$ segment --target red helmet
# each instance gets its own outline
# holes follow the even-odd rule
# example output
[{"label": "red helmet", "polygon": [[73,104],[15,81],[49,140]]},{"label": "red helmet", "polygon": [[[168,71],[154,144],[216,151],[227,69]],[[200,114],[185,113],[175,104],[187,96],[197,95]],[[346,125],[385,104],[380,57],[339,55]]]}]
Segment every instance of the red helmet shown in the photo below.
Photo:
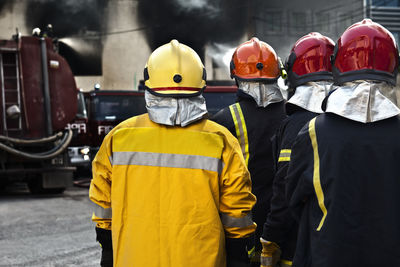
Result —
[{"label": "red helmet", "polygon": [[338,40],[332,60],[333,70],[333,75],[335,84],[340,84],[355,80],[367,80],[365,79],[385,81],[395,85],[396,83],[397,70],[399,58],[398,49],[394,37],[389,31],[379,24],[369,19],[365,19],[362,21],[354,24],[347,29]]},{"label": "red helmet", "polygon": [[289,57],[286,63],[286,68],[288,75],[289,86],[293,88],[310,81],[327,80],[332,80],[332,78],[330,58],[333,53],[334,47],[334,43],[331,39],[316,32],[312,32],[302,37],[294,44]]},{"label": "red helmet", "polygon": [[245,42],[237,47],[232,57],[230,67],[231,73],[231,77],[241,80],[253,80],[276,81],[280,75],[279,61],[277,55],[272,47],[266,43],[258,40],[258,38],[254,37],[250,40]]}]

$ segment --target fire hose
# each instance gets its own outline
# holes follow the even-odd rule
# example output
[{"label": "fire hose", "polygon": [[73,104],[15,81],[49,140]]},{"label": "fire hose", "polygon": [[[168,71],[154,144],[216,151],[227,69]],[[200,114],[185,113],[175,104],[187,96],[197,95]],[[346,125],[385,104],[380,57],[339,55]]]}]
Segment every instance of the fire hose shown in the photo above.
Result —
[{"label": "fire hose", "polygon": [[5,141],[20,144],[35,144],[51,142],[56,140],[60,138],[64,134],[61,132],[59,132],[54,135],[47,137],[39,139],[34,139],[32,140],[15,138],[9,137],[2,135],[0,135],[0,141]]},{"label": "fire hose", "polygon": [[67,148],[73,137],[73,133],[71,129],[69,129],[63,134],[59,133],[50,137],[40,139],[36,140],[26,140],[22,139],[10,138],[4,136],[0,136],[0,140],[5,140],[21,144],[32,144],[43,143],[57,140],[58,138],[62,137],[61,142],[51,149],[47,151],[38,153],[30,153],[19,150],[12,147],[3,143],[0,143],[0,149],[10,153],[14,155],[19,156],[25,158],[36,160],[42,160],[49,159],[53,158],[63,152]]}]

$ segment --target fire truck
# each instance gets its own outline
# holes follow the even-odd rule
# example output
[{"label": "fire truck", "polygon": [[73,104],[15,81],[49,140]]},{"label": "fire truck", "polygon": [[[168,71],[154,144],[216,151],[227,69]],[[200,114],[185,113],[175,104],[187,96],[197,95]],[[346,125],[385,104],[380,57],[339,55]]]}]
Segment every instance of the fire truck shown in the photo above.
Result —
[{"label": "fire truck", "polygon": [[84,112],[82,108],[79,114],[73,122],[68,124],[67,128],[76,130],[77,134],[74,137],[68,149],[72,164],[77,167],[79,173],[87,173],[87,169],[91,168],[91,162],[98,150],[106,134],[115,126],[124,120],[130,117],[142,114],[147,112],[145,105],[144,95],[144,91],[116,90],[94,90],[89,92],[80,92],[79,102],[84,101],[86,108]]},{"label": "fire truck", "polygon": [[0,100],[2,104],[0,111],[0,190],[8,184],[16,182],[26,182],[31,193],[60,193],[72,184],[72,177],[75,167],[71,166],[67,150],[73,136],[73,131],[64,127],[76,118],[77,110],[77,89],[73,74],[66,60],[57,53],[52,39],[46,37],[24,36],[16,33],[11,40],[0,40]]}]

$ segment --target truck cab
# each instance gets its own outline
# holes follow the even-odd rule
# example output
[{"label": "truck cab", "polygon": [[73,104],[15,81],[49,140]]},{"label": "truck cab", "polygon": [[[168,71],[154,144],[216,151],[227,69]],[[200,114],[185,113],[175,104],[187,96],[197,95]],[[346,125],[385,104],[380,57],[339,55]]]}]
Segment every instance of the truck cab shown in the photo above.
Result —
[{"label": "truck cab", "polygon": [[90,142],[88,124],[88,114],[86,105],[85,94],[82,90],[78,89],[77,94],[78,109],[77,111],[76,118],[72,122],[67,124],[66,129],[70,129],[75,133],[68,148],[68,153],[70,160],[71,165],[77,168],[76,174],[86,174],[91,165],[90,152]]}]

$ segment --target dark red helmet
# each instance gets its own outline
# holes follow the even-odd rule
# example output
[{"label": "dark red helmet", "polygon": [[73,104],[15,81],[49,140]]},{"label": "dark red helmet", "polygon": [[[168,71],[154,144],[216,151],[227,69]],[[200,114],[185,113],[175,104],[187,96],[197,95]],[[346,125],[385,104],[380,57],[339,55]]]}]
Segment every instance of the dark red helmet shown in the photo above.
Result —
[{"label": "dark red helmet", "polygon": [[333,75],[335,84],[340,84],[355,80],[376,80],[385,81],[395,85],[399,58],[398,49],[393,35],[385,28],[369,19],[365,19],[362,21],[354,24],[347,29],[342,35],[337,42],[332,60],[333,70]]},{"label": "dark red helmet", "polygon": [[332,78],[330,58],[333,53],[334,47],[334,42],[329,38],[317,32],[312,32],[300,38],[294,45],[285,66],[288,74],[289,87],[294,88],[305,83],[310,81],[327,80],[332,80]]}]

